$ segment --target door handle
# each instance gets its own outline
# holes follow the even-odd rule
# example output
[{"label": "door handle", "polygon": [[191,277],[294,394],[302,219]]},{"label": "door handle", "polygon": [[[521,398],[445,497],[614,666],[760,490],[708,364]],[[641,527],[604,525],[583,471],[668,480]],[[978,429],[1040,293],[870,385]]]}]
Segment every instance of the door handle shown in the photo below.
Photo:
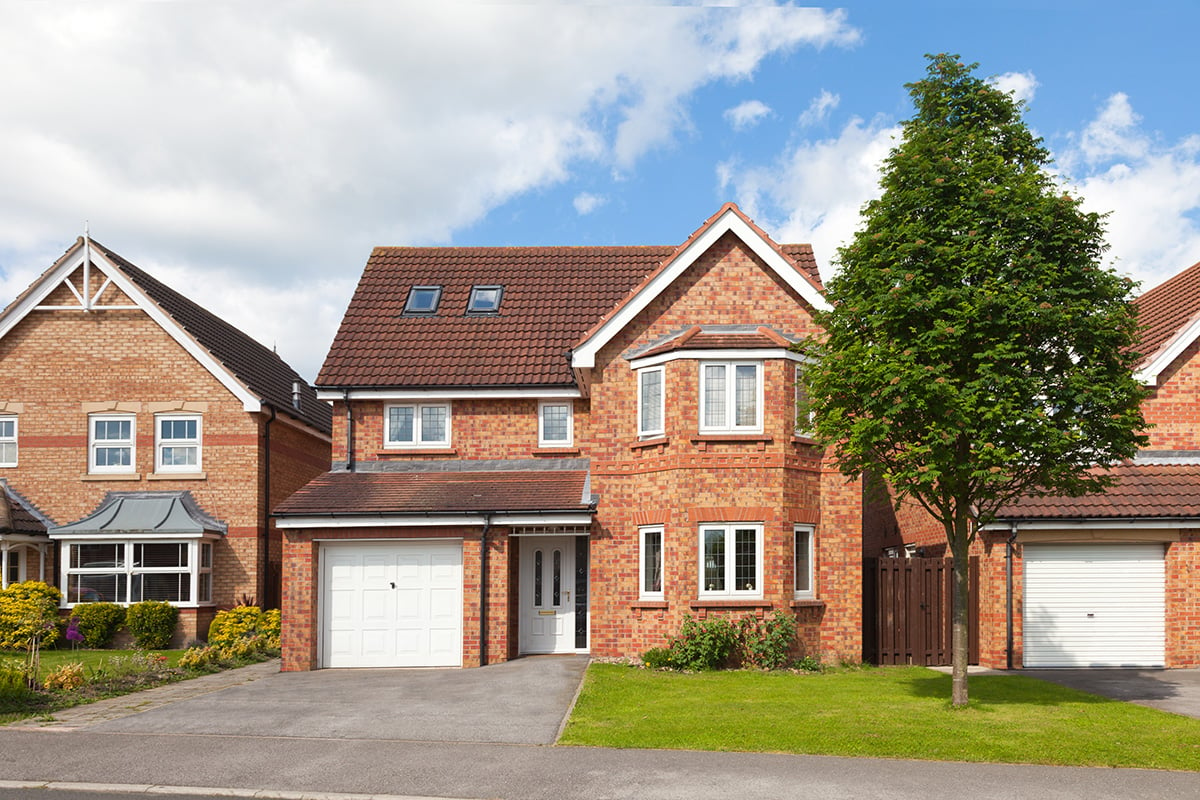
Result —
[{"label": "door handle", "polygon": [[563,592],[564,598],[564,602],[569,602],[570,600],[570,592],[571,591],[567,590]]},{"label": "door handle", "polygon": [[395,582],[390,582],[390,585],[391,589],[395,589],[396,587],[396,586]]}]

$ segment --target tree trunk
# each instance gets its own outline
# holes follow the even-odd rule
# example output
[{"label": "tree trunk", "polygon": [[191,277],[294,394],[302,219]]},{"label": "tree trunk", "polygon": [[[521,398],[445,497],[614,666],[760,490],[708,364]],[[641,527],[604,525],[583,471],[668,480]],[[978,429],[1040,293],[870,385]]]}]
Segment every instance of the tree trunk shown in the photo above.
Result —
[{"label": "tree trunk", "polygon": [[953,559],[953,586],[951,610],[952,635],[952,706],[957,707],[967,706],[968,701],[969,623],[969,509],[964,503],[955,508],[954,528],[949,542]]}]

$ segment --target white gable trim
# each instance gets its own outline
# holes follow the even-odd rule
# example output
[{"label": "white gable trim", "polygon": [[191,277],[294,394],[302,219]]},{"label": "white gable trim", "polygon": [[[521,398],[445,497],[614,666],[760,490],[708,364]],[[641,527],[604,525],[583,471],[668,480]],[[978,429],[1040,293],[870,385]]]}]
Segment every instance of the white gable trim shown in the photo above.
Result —
[{"label": "white gable trim", "polygon": [[1200,337],[1200,314],[1195,316],[1149,359],[1135,375],[1137,379],[1146,385],[1152,386],[1156,385],[1161,374],[1172,363]]},{"label": "white gable trim", "polygon": [[[90,256],[91,268],[103,274],[105,279],[101,288],[111,282],[135,302],[135,306],[118,306],[111,309],[139,309],[152,318],[165,332],[191,355],[241,402],[245,411],[253,413],[261,411],[262,405],[261,399],[255,395],[155,303],[97,248],[89,245],[86,253],[83,245],[77,243],[73,252],[69,251],[52,270],[42,276],[27,295],[0,317],[0,339],[6,335],[32,311],[40,307],[42,303],[60,284],[85,263],[85,256]],[[59,310],[72,310],[87,313],[89,305],[92,310],[111,310],[109,307],[81,303],[79,306],[54,306]]]},{"label": "white gable trim", "polygon": [[771,269],[807,302],[819,311],[831,309],[823,295],[733,209],[727,209],[721,216],[701,231],[667,267],[657,275],[571,354],[571,367],[578,369],[594,368],[596,354],[642,311],[706,252],[727,232],[733,232]]}]

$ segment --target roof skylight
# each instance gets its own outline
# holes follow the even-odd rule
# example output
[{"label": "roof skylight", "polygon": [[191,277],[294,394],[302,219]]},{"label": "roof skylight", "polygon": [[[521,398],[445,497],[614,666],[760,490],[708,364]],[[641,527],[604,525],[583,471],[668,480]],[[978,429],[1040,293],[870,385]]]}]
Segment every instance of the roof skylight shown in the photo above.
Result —
[{"label": "roof skylight", "polygon": [[471,291],[467,312],[480,314],[498,312],[504,288],[500,286],[474,286]]},{"label": "roof skylight", "polygon": [[439,303],[442,290],[440,286],[413,286],[410,290],[404,310],[407,314],[432,314],[436,312]]}]

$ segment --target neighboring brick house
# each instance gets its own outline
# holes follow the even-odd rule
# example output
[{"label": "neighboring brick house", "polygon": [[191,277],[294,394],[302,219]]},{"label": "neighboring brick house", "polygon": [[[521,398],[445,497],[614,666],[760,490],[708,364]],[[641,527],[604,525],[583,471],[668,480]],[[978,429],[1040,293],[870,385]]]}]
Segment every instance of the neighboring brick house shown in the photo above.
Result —
[{"label": "neighboring brick house", "polygon": [[330,467],[330,407],[277,355],[95,241],[80,239],[0,315],[0,477],[6,482],[8,521],[0,520],[0,554],[4,582],[42,578],[62,589],[64,609],[86,601],[170,600],[181,608],[178,642],[206,634],[214,609],[248,599],[267,605],[278,604],[281,540],[269,518],[270,507]]},{"label": "neighboring brick house", "polygon": [[275,508],[284,536],[284,670],[345,666],[474,666],[532,653],[588,652],[598,656],[637,656],[676,633],[685,615],[797,613],[803,651],[829,658],[861,657],[862,486],[841,476],[809,438],[795,412],[798,357],[789,347],[816,332],[811,311],[826,306],[810,247],[776,244],[730,203],[678,247],[377,248],[373,251],[317,381],[319,396],[334,403],[334,468]]},{"label": "neighboring brick house", "polygon": [[[1008,637],[1012,636],[1012,667],[1200,667],[1200,320],[1200,267],[1199,263],[1136,299],[1142,331],[1139,349],[1145,356],[1137,375],[1151,390],[1143,406],[1150,443],[1134,460],[1112,468],[1119,482],[1105,493],[1077,497],[1026,498],[1002,510],[999,520],[981,533],[980,620],[981,664],[994,667],[1009,666]],[[1012,579],[1007,578],[1008,543],[1012,542]]]}]

